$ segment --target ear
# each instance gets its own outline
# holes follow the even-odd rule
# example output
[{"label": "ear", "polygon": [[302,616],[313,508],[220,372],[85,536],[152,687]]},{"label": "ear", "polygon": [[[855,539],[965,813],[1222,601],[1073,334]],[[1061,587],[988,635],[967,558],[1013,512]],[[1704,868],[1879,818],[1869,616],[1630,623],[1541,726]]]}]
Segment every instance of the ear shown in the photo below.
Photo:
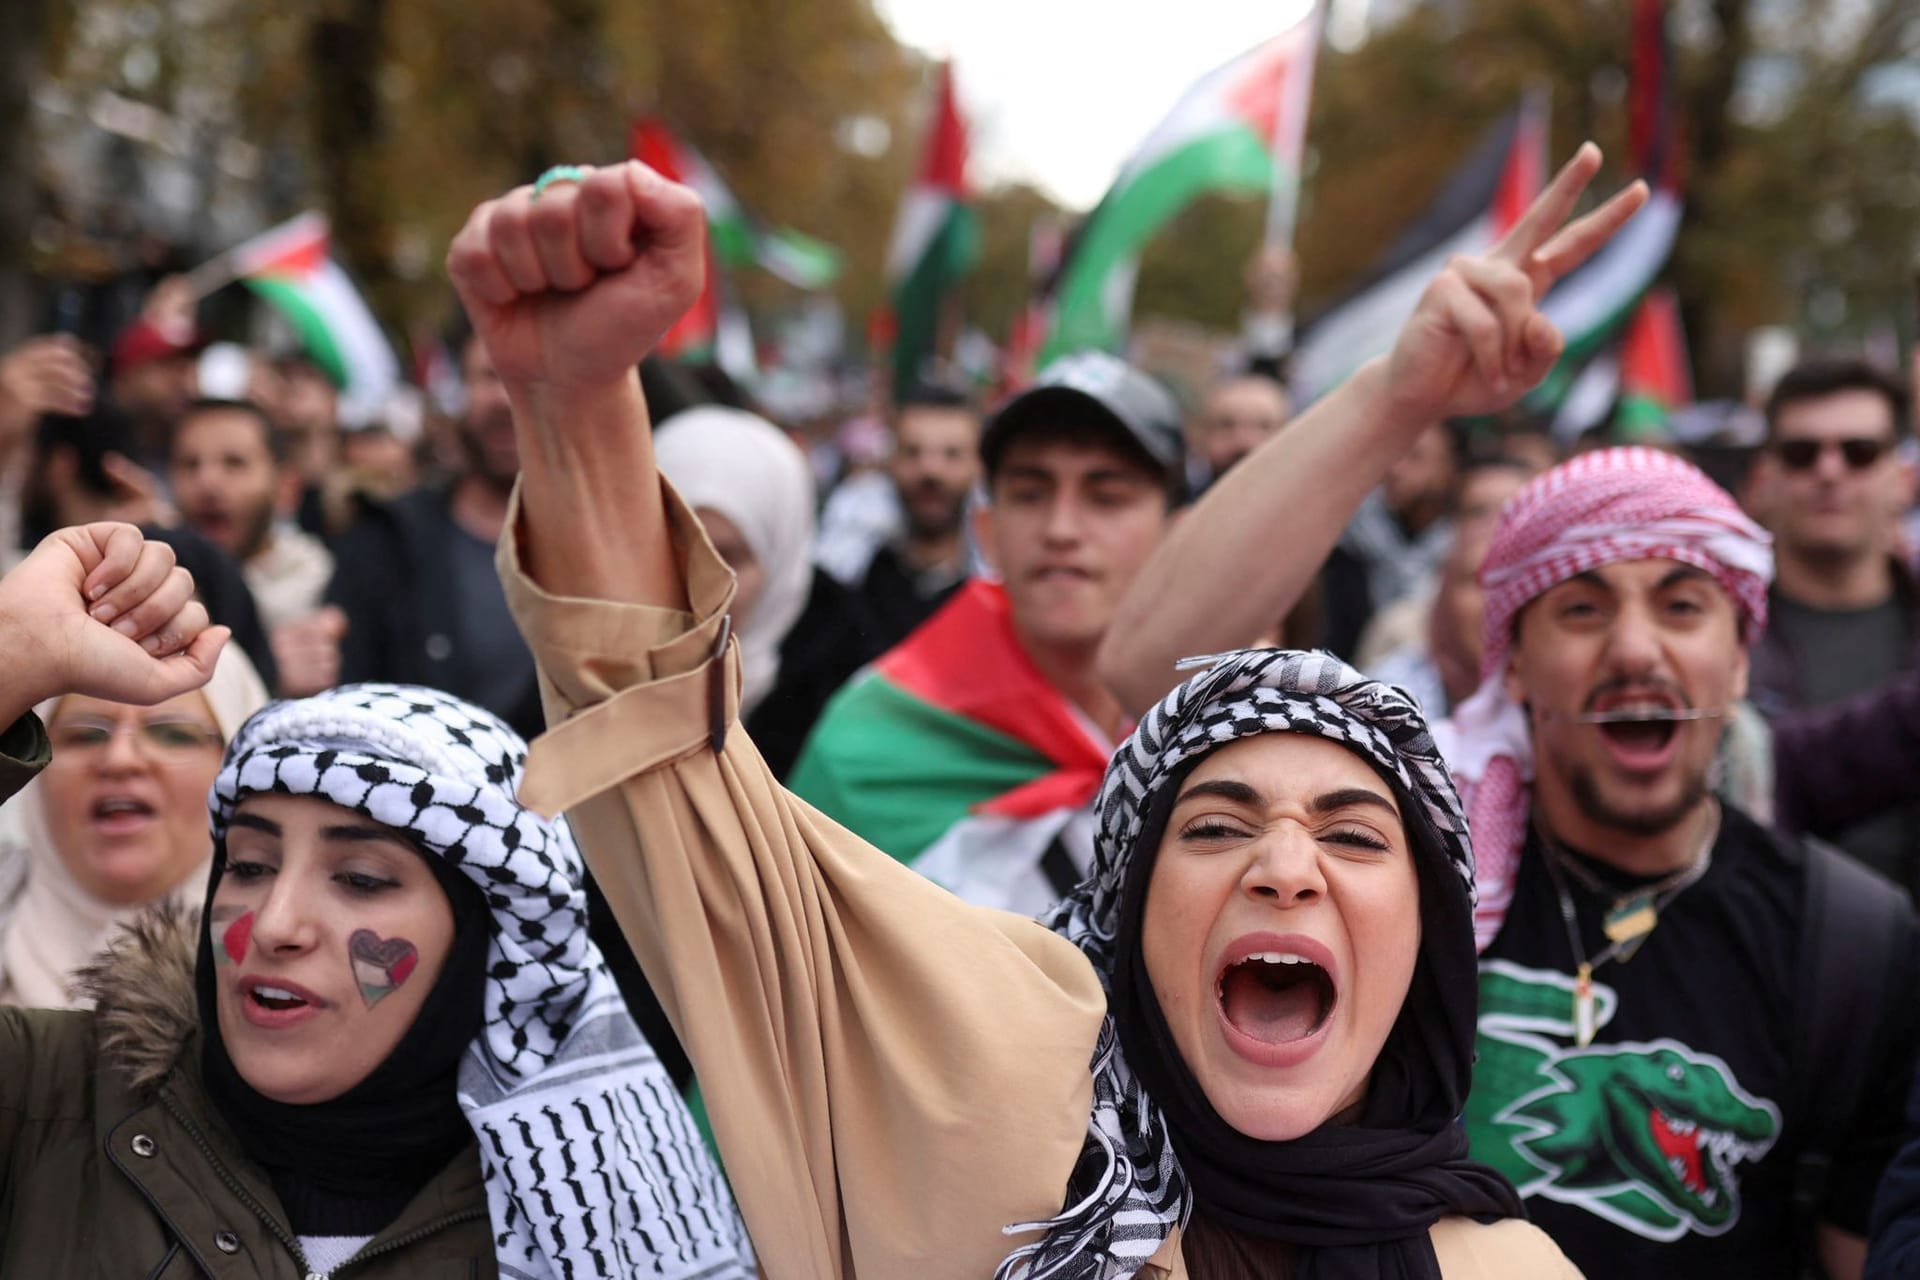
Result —
[{"label": "ear", "polygon": [[1526,701],[1524,680],[1521,673],[1521,659],[1516,645],[1510,650],[1503,676],[1503,685],[1507,698],[1516,705],[1524,705]]},{"label": "ear", "polygon": [[303,478],[297,467],[289,463],[280,465],[275,500],[276,511],[285,514],[291,514],[298,510],[303,487]]},{"label": "ear", "polygon": [[1736,652],[1736,656],[1732,669],[1732,685],[1730,701],[1738,703],[1747,697],[1749,687],[1750,657],[1747,647],[1743,644],[1738,644]]}]

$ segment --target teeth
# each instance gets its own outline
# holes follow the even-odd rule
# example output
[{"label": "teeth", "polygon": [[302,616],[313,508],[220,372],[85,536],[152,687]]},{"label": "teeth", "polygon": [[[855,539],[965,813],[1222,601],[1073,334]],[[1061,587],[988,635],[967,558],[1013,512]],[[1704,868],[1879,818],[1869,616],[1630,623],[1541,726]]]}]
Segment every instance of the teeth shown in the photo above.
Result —
[{"label": "teeth", "polygon": [[264,986],[257,986],[253,989],[255,995],[260,998],[288,1001],[299,1001],[303,1003],[294,993],[279,988]]},{"label": "teeth", "polygon": [[1247,956],[1241,963],[1257,961],[1268,964],[1294,965],[1305,964],[1312,964],[1313,962],[1304,957],[1294,953],[1272,952],[1258,952]]}]

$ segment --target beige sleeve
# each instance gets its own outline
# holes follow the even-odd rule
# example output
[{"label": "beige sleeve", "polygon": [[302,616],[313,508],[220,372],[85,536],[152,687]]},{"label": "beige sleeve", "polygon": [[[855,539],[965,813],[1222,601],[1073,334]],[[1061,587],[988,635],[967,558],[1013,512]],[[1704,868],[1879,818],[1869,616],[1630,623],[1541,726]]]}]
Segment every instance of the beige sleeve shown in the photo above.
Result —
[{"label": "beige sleeve", "polygon": [[[720,647],[733,580],[670,485],[668,515],[693,612],[552,597],[521,570],[516,500],[498,561],[510,604],[539,664],[550,729],[532,748],[522,798],[541,812],[567,811],[592,869],[695,1066],[725,1166],[761,1257],[779,1276],[987,1277],[1014,1242],[1001,1228],[1057,1213],[1083,1139],[1092,1096],[1088,1064],[1106,1003],[1093,969],[1074,946],[1023,917],[967,906],[819,814],[780,787],[737,722],[738,646]],[[725,746],[714,752],[715,707]]]},{"label": "beige sleeve", "polygon": [[1448,1217],[1436,1222],[1429,1233],[1444,1280],[1582,1280],[1582,1273],[1567,1259],[1555,1242],[1540,1229],[1521,1219],[1505,1219],[1485,1224],[1461,1217]]}]

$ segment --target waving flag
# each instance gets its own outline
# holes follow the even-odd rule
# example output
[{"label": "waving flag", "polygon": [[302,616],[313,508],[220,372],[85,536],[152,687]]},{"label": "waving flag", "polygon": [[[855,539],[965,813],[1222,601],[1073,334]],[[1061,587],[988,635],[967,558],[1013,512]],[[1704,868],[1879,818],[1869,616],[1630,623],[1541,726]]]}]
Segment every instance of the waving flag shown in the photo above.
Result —
[{"label": "waving flag", "polygon": [[978,230],[967,200],[966,168],[969,138],[955,98],[951,64],[941,64],[936,75],[932,112],[917,174],[902,200],[888,256],[887,275],[891,297],[890,327],[896,403],[922,374],[926,363],[936,352],[944,303],[978,257]]},{"label": "waving flag", "polygon": [[1447,182],[1426,213],[1406,231],[1359,286],[1306,325],[1291,359],[1296,391],[1308,400],[1316,399],[1341,382],[1368,359],[1385,354],[1430,281],[1454,254],[1478,255],[1492,248],[1516,223],[1544,185],[1546,170],[1547,114],[1545,97],[1531,94],[1521,105],[1498,123]]},{"label": "waving flag", "polygon": [[693,188],[701,196],[706,209],[713,246],[719,260],[732,268],[758,267],[799,288],[813,290],[825,288],[837,278],[842,263],[838,249],[791,229],[769,229],[747,212],[719,174],[698,150],[658,120],[647,118],[634,125],[631,155]]},{"label": "waving flag", "polygon": [[1107,194],[1088,216],[1071,245],[1055,293],[1054,329],[1041,363],[1060,353],[1087,348],[1118,350],[1125,340],[1140,253],[1159,228],[1200,197],[1212,193],[1263,194],[1295,184],[1276,181],[1276,164],[1298,171],[1306,101],[1318,45],[1317,7],[1284,32],[1206,76],[1188,92],[1126,162]]},{"label": "waving flag", "polygon": [[329,223],[320,213],[306,213],[240,245],[225,255],[227,271],[286,316],[306,351],[342,392],[342,417],[349,421],[368,419],[382,407],[399,380],[400,364],[390,343],[344,269],[331,257]]}]

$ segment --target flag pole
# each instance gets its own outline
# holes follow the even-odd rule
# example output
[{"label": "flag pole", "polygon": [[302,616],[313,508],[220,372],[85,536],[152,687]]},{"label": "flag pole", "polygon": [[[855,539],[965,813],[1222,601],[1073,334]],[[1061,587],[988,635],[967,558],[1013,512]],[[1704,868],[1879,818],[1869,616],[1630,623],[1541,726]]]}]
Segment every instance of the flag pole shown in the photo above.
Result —
[{"label": "flag pole", "polygon": [[227,250],[195,267],[183,277],[186,289],[194,301],[198,301],[234,282],[238,277],[234,264],[234,256],[231,250]]},{"label": "flag pole", "polygon": [[1296,68],[1299,73],[1289,75],[1277,113],[1273,141],[1273,183],[1270,193],[1263,245],[1267,249],[1287,249],[1291,244],[1297,219],[1300,190],[1299,159],[1303,156],[1314,69],[1323,35],[1326,0],[1313,0],[1311,10],[1302,23],[1304,54]]}]

